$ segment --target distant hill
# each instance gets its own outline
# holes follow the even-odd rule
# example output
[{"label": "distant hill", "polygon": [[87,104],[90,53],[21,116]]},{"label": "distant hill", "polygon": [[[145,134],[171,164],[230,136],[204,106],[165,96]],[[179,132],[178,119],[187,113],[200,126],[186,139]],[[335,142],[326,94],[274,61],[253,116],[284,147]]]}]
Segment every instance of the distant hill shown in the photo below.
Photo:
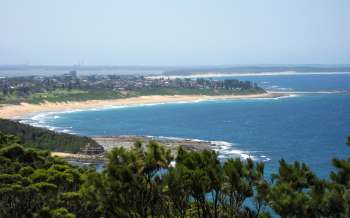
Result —
[{"label": "distant hill", "polygon": [[65,152],[77,153],[81,151],[86,145],[90,144],[90,148],[94,148],[97,152],[103,152],[103,147],[95,141],[88,137],[73,135],[65,133],[59,133],[42,128],[35,127],[25,124],[14,121],[4,119],[0,119],[0,132],[7,134],[17,135],[20,139],[22,144],[24,144],[28,146],[46,149],[50,151]]}]

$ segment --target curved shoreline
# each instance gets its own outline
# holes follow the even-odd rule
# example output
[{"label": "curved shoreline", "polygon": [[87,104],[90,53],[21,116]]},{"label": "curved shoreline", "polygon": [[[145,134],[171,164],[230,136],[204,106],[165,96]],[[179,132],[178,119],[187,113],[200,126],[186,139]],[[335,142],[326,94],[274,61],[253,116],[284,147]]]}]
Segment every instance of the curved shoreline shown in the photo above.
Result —
[{"label": "curved shoreline", "polygon": [[194,95],[160,95],[144,96],[121,99],[99,100],[92,100],[77,102],[47,102],[40,104],[36,104],[22,103],[18,105],[0,105],[0,118],[9,119],[20,119],[27,116],[36,114],[40,113],[51,112],[58,112],[81,109],[82,110],[87,110],[96,108],[100,108],[116,106],[134,106],[146,104],[157,104],[170,103],[191,102],[197,101],[216,100],[231,100],[235,99],[239,100],[248,99],[252,99],[275,98],[279,97],[290,96],[291,93],[269,92],[265,93],[258,94],[240,95],[220,95],[216,96]]}]

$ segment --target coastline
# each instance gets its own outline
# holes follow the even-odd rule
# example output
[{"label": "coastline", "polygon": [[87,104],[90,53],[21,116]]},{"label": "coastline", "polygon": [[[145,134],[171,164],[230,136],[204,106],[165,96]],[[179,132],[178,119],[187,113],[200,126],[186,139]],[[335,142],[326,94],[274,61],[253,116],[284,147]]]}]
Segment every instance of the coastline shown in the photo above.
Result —
[{"label": "coastline", "polygon": [[87,110],[97,108],[102,108],[114,106],[134,106],[146,104],[159,104],[168,103],[191,102],[195,101],[218,100],[231,100],[235,99],[240,100],[244,99],[267,98],[274,98],[288,96],[291,94],[289,93],[271,92],[258,94],[240,95],[220,95],[216,96],[194,95],[161,95],[143,96],[121,99],[97,100],[92,100],[77,102],[48,102],[37,104],[22,103],[18,105],[0,105],[0,118],[9,119],[20,119],[28,116],[46,112],[59,112],[73,110]]},{"label": "coastline", "polygon": [[294,71],[274,72],[267,72],[255,73],[257,72],[243,73],[225,72],[219,73],[214,71],[212,72],[197,72],[192,74],[184,75],[164,75],[146,76],[146,78],[156,79],[165,78],[174,79],[181,78],[179,79],[191,78],[189,79],[198,78],[206,78],[225,77],[240,77],[261,76],[285,76],[306,75],[349,75],[350,73],[350,72],[298,72]]},{"label": "coastline", "polygon": [[[95,136],[91,138],[104,147],[105,152],[96,154],[77,153],[61,152],[51,152],[51,156],[56,156],[70,161],[93,162],[106,162],[107,158],[106,154],[113,148],[124,148],[128,150],[134,147],[135,142],[141,142],[144,147],[148,144],[151,139],[161,144],[166,148],[170,150],[172,155],[176,158],[177,154],[178,148],[181,147],[186,150],[191,151],[197,151],[210,150],[220,152],[221,158],[238,157],[244,159],[250,158],[254,160],[257,158],[249,152],[235,149],[232,144],[232,143],[224,141],[214,141],[204,140],[185,138],[154,136],[126,135],[121,135],[117,136]],[[265,157],[261,161],[268,161],[271,159]]]}]

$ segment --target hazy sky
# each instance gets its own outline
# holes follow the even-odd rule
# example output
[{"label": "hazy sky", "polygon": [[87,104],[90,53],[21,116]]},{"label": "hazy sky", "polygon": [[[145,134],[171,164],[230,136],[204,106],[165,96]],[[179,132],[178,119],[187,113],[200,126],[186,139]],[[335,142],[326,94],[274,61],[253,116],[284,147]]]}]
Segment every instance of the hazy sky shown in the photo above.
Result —
[{"label": "hazy sky", "polygon": [[196,0],[122,0],[15,0],[0,0],[0,64],[36,64],[53,65],[74,64],[97,65],[195,65],[240,64],[350,64],[350,0]]}]

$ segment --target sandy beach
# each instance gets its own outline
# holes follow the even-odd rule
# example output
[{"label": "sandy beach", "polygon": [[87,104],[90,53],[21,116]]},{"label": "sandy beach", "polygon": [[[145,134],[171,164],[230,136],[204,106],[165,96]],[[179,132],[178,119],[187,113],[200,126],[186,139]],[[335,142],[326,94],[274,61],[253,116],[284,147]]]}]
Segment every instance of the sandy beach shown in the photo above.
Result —
[{"label": "sandy beach", "polygon": [[0,118],[11,119],[18,119],[32,115],[44,112],[59,112],[78,109],[87,109],[100,108],[114,106],[129,106],[145,104],[171,103],[184,102],[188,102],[206,100],[240,99],[267,98],[273,98],[285,96],[290,95],[286,93],[270,92],[265,93],[248,95],[230,95],[214,96],[192,95],[162,95],[144,96],[129,98],[122,99],[100,100],[92,100],[77,102],[47,102],[40,104],[34,104],[22,103],[18,105],[0,105]]}]

